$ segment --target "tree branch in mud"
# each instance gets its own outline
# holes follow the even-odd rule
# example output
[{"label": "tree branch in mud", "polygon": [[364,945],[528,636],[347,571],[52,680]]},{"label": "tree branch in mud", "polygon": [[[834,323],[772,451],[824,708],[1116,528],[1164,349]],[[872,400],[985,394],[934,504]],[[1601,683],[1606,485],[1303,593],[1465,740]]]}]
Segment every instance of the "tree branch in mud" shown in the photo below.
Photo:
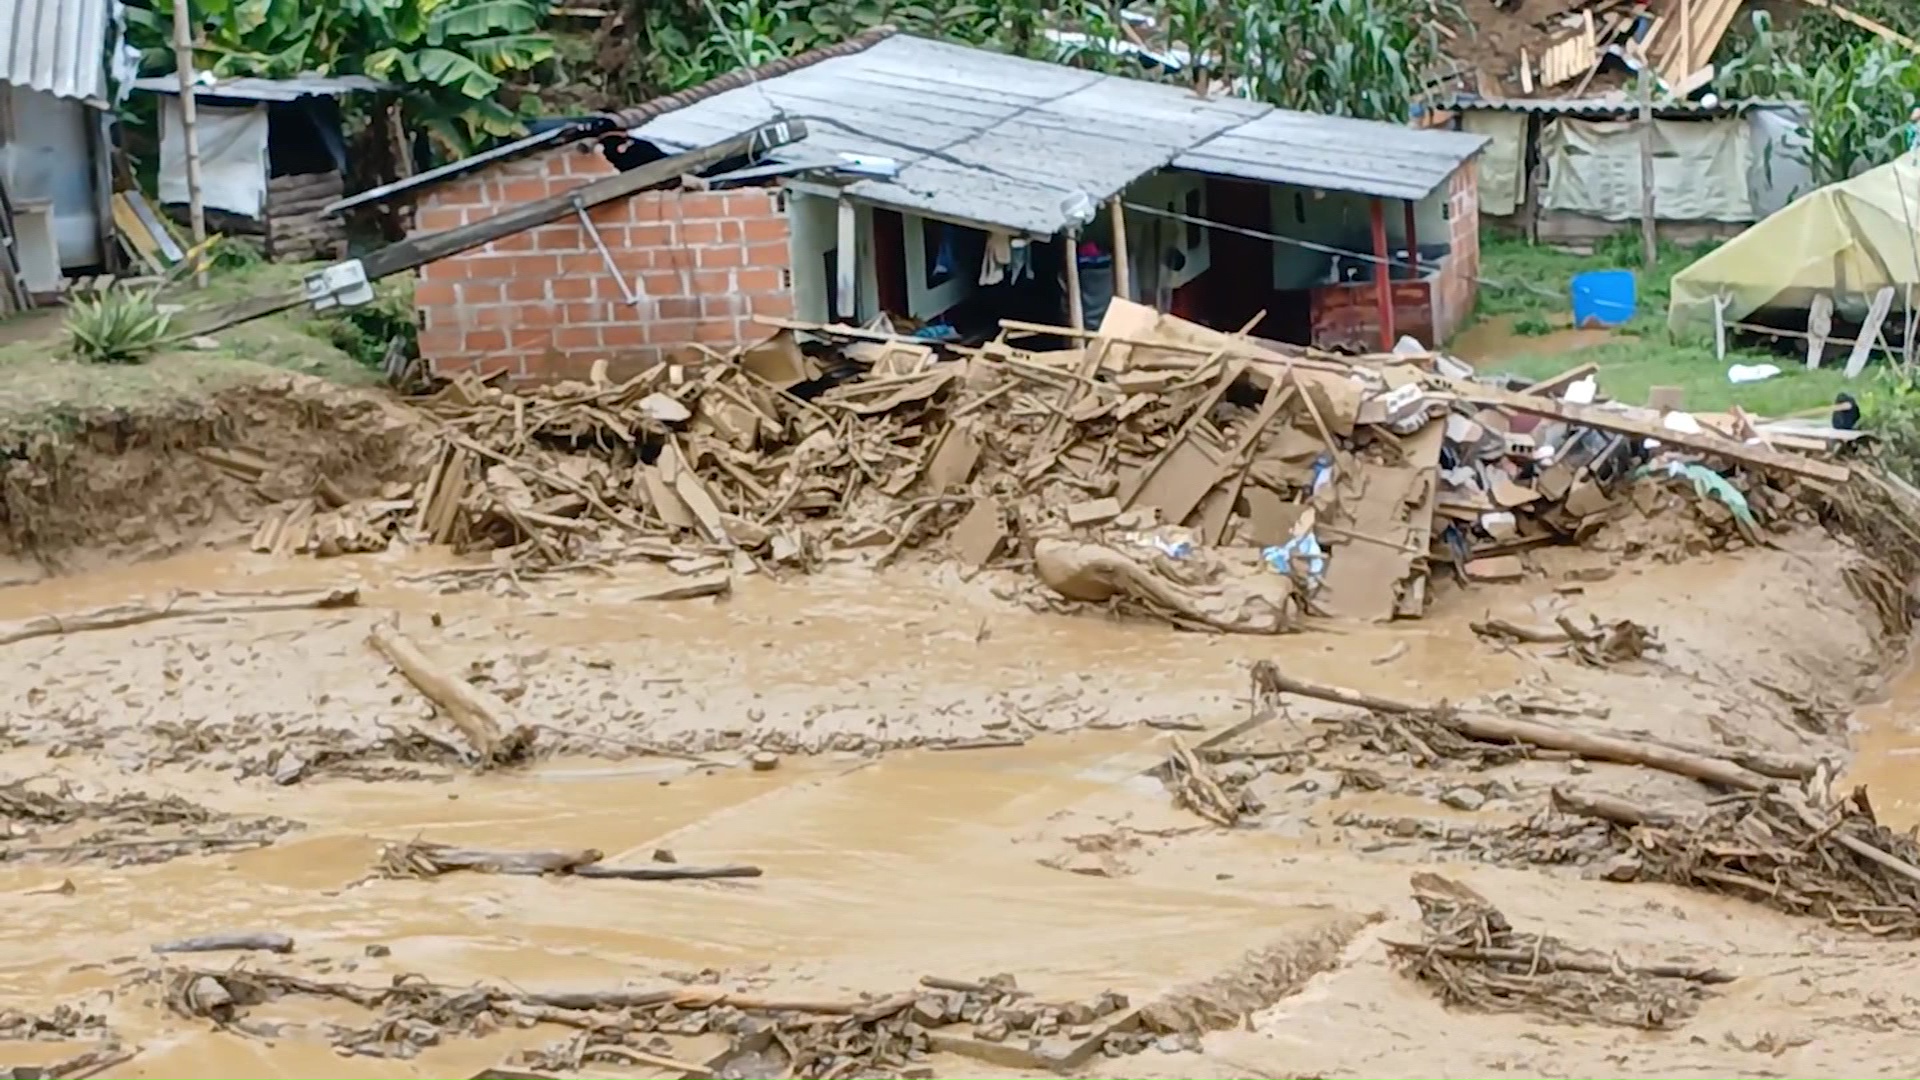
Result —
[{"label": "tree branch in mud", "polygon": [[520,721],[512,708],[500,697],[445,672],[396,627],[382,623],[372,629],[368,642],[438,707],[465,736],[475,753],[477,767],[482,769],[511,764],[524,759],[535,737],[534,729]]},{"label": "tree branch in mud", "polygon": [[359,601],[359,590],[351,586],[321,590],[249,593],[178,594],[159,605],[140,603],[117,605],[60,615],[45,615],[22,621],[0,624],[0,647],[40,637],[127,627],[172,618],[252,614],[280,611],[355,607]]},{"label": "tree branch in mud", "polygon": [[1572,753],[1588,759],[1643,766],[1742,791],[1766,790],[1771,780],[1728,759],[1705,756],[1647,742],[1562,729],[1531,721],[1453,711],[1444,704],[1434,705],[1417,704],[1372,695],[1336,686],[1320,684],[1286,675],[1269,660],[1255,664],[1252,675],[1255,695],[1273,696],[1289,693],[1401,717],[1418,716],[1437,726],[1477,741],[1495,744],[1519,743],[1536,748]]},{"label": "tree branch in mud", "polygon": [[1464,883],[1427,872],[1415,872],[1410,880],[1421,915],[1422,942],[1385,942],[1398,970],[1432,989],[1444,1004],[1492,1012],[1531,1013],[1573,1023],[1593,1022],[1658,1030],[1676,1027],[1694,1014],[1707,993],[1704,986],[1732,982],[1734,977],[1710,968],[1674,963],[1637,965],[1575,947],[1551,935],[1519,931],[1484,897]]},{"label": "tree branch in mud", "polygon": [[1557,811],[1605,820],[1632,832],[1617,834],[1632,877],[1669,882],[1742,897],[1794,914],[1822,918],[1838,928],[1907,939],[1920,938],[1920,842],[1878,824],[1862,790],[1831,806],[1824,800],[1827,778],[1820,775],[1799,790],[1777,788],[1722,798],[1684,815],[1654,810],[1617,798],[1556,788],[1552,797]]},{"label": "tree branch in mud", "polygon": [[[687,1074],[782,1075],[805,1078],[892,1075],[953,1045],[1003,1051],[1034,1071],[1068,1072],[1103,1050],[1112,1055],[1139,1051],[1152,1043],[1125,995],[1107,992],[1086,1000],[1052,1003],[1021,993],[1008,974],[936,987],[838,1000],[789,1000],[733,993],[718,987],[528,993],[496,986],[447,986],[406,975],[380,986],[325,982],[289,974],[238,967],[221,970],[160,969],[143,976],[163,984],[165,1007],[179,1015],[211,1019],[221,1025],[241,1024],[250,1008],[291,995],[345,1000],[374,1014],[368,1026],[332,1028],[335,1047],[349,1053],[406,1059],[453,1036],[482,1037],[505,1028],[541,1022],[575,1028],[580,1034],[508,1064],[544,1073],[579,1072],[596,1058],[674,1067],[651,1045],[659,1033],[726,1035],[730,1045],[723,1057]],[[957,1026],[971,1024],[972,1037],[953,1035]]]},{"label": "tree branch in mud", "polygon": [[763,876],[760,867],[748,865],[695,866],[671,864],[625,867],[599,865],[605,855],[595,848],[570,851],[495,851],[461,848],[415,840],[409,843],[384,847],[375,870],[387,878],[430,878],[463,871],[519,876],[570,876],[594,879],[649,881],[751,878]]}]

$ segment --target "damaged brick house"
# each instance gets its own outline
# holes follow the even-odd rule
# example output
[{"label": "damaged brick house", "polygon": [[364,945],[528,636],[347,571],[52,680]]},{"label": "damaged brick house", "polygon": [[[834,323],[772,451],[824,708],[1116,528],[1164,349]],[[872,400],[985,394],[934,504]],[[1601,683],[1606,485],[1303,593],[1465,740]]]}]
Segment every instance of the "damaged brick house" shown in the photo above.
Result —
[{"label": "damaged brick house", "polygon": [[501,368],[531,378],[579,377],[601,358],[620,371],[704,346],[720,350],[766,337],[765,319],[863,323],[884,313],[897,331],[965,341],[991,335],[1002,318],[1096,328],[1109,298],[1121,294],[1210,325],[1320,347],[1375,349],[1403,334],[1443,341],[1471,310],[1478,264],[1476,162],[1483,136],[1289,112],[1254,102],[878,31],[585,123],[564,125],[423,176],[388,193],[414,198],[416,235],[463,225],[664,155],[711,144],[781,117],[805,120],[809,136],[743,168],[602,205],[422,268],[416,294],[423,354],[440,371]]}]

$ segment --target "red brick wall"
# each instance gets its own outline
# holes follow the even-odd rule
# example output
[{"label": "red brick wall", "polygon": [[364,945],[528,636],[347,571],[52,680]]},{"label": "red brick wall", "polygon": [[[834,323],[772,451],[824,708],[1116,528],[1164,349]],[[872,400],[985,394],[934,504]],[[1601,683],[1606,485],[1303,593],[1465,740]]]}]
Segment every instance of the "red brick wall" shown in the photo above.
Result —
[{"label": "red brick wall", "polygon": [[[519,378],[584,378],[595,360],[605,358],[616,377],[658,362],[696,341],[719,349],[766,336],[750,317],[757,314],[791,317],[790,222],[777,189],[759,188],[721,192],[651,191],[589,210],[589,216],[623,276],[642,299],[632,306],[575,214],[422,268],[415,295],[422,353],[437,373],[504,368]],[[466,224],[569,189],[615,172],[592,144],[581,144],[484,170],[437,187],[421,201],[415,220],[416,235]]]},{"label": "red brick wall", "polygon": [[[1312,345],[1322,348],[1373,352],[1382,350],[1377,284],[1371,280],[1358,283],[1324,286],[1311,290]],[[1390,296],[1394,311],[1395,337],[1410,335],[1424,343],[1431,342],[1434,328],[1433,291],[1428,281],[1397,280],[1390,282]]]},{"label": "red brick wall", "polygon": [[1451,253],[1439,276],[1435,306],[1435,329],[1439,342],[1445,342],[1471,315],[1476,301],[1480,266],[1479,228],[1480,224],[1477,182],[1477,159],[1470,159],[1454,172],[1448,183],[1448,207]]}]

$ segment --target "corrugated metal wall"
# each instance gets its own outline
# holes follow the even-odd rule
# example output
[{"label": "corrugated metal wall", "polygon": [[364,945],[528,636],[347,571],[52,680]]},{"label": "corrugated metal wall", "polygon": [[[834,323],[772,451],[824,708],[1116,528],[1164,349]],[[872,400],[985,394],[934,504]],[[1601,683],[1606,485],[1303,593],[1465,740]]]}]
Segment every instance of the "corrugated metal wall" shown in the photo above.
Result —
[{"label": "corrugated metal wall", "polygon": [[0,81],[61,97],[105,103],[111,97],[107,77],[109,33],[113,26],[113,0],[0,0]]}]

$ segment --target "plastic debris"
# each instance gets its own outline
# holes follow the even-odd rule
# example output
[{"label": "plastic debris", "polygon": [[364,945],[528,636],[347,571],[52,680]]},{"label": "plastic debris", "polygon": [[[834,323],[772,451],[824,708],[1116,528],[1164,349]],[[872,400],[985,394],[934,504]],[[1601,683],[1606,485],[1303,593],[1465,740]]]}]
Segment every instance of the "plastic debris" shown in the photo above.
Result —
[{"label": "plastic debris", "polygon": [[1296,565],[1300,570],[1309,589],[1318,587],[1325,574],[1327,561],[1314,533],[1307,532],[1281,545],[1270,546],[1263,549],[1262,556],[1271,569],[1280,574],[1294,578]]},{"label": "plastic debris", "polygon": [[1728,379],[1733,385],[1763,381],[1780,374],[1782,369],[1776,365],[1770,364],[1743,365],[1739,364],[1733,365],[1728,369]]}]

